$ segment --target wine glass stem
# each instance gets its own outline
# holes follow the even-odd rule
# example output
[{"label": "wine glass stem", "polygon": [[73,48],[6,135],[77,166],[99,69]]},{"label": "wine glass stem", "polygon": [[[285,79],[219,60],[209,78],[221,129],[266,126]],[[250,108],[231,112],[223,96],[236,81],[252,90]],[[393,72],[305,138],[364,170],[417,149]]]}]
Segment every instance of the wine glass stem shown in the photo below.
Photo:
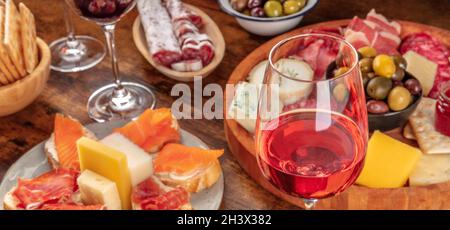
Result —
[{"label": "wine glass stem", "polygon": [[123,87],[121,83],[121,80],[119,70],[118,62],[116,54],[115,41],[115,24],[110,24],[106,25],[103,25],[102,28],[105,34],[107,44],[109,53],[111,58],[112,67],[114,78],[115,78],[116,90],[121,90]]},{"label": "wine glass stem", "polygon": [[62,1],[63,8],[64,14],[64,19],[67,32],[68,33],[66,42],[68,47],[73,48],[77,47],[79,44],[79,43],[75,36],[74,27],[72,19],[67,5],[65,1]]},{"label": "wine glass stem", "polygon": [[315,206],[318,200],[316,199],[304,199],[305,208],[306,210],[310,210],[314,209]]}]

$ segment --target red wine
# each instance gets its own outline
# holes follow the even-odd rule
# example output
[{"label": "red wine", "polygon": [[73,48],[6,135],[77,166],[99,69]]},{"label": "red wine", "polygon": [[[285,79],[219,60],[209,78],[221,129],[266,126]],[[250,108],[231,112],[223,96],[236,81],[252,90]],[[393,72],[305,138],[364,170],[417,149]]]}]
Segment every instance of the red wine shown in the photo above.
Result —
[{"label": "red wine", "polygon": [[134,0],[73,0],[76,6],[79,10],[79,12],[82,16],[95,21],[103,23],[112,23],[118,19],[129,10],[134,6],[135,2]]},{"label": "red wine", "polygon": [[354,183],[362,168],[366,149],[367,138],[361,132],[357,124],[344,115],[328,112],[320,112],[313,110],[299,110],[285,114],[276,119],[266,123],[258,138],[259,144],[258,163],[265,177],[275,186],[288,194],[305,198],[323,198],[335,195]]}]

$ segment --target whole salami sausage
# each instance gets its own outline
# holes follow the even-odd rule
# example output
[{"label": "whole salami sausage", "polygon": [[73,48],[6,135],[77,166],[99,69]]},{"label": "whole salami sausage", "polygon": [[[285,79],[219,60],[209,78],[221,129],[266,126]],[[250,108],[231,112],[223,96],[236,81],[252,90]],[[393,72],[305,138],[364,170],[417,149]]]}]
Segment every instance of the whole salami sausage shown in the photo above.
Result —
[{"label": "whole salami sausage", "polygon": [[182,59],[182,55],[180,45],[172,27],[171,19],[166,9],[162,4],[161,0],[138,0],[137,4],[141,19],[142,24],[144,29],[149,50],[153,58],[160,64],[170,67],[171,64],[179,61]]}]

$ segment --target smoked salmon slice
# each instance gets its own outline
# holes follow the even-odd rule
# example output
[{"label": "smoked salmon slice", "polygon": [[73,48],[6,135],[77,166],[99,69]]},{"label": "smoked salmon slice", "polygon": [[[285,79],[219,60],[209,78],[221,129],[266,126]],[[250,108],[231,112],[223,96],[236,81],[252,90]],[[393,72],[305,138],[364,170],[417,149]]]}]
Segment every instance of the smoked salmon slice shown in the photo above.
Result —
[{"label": "smoked salmon slice", "polygon": [[137,120],[133,121],[122,127],[115,130],[117,132],[121,134],[148,152],[155,152],[161,149],[164,144],[172,142],[178,142],[180,139],[180,135],[178,129],[178,125],[169,108],[154,109],[156,110],[149,109],[139,116]]},{"label": "smoked salmon slice", "polygon": [[54,133],[55,143],[59,163],[62,168],[73,169],[80,170],[76,141],[84,135],[83,127],[81,123],[74,119],[65,116],[61,114],[56,114],[55,121]]},{"label": "smoked salmon slice", "polygon": [[179,174],[188,173],[197,170],[205,169],[217,161],[217,159],[225,152],[222,150],[209,150],[203,149],[196,147],[190,147],[175,143],[170,143],[165,146],[159,153],[154,160],[154,167],[155,173],[168,172],[173,172]]}]

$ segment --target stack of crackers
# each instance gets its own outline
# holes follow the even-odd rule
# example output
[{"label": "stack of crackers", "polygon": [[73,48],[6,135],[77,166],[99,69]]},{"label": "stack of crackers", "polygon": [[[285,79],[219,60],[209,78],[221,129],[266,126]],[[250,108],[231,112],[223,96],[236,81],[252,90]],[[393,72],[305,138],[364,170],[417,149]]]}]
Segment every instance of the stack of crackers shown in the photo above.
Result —
[{"label": "stack of crackers", "polygon": [[435,122],[436,100],[424,97],[413,114],[409,117],[409,122],[405,127],[403,131],[405,138],[417,140],[419,146],[423,154],[415,169],[410,176],[410,185],[415,186],[420,186],[450,181],[450,137],[442,134],[435,129]]},{"label": "stack of crackers", "polygon": [[32,72],[36,67],[38,63],[38,52],[35,21],[34,17],[30,10],[22,3],[20,3],[17,8],[13,0],[0,0],[0,86],[11,84],[23,78]]}]

